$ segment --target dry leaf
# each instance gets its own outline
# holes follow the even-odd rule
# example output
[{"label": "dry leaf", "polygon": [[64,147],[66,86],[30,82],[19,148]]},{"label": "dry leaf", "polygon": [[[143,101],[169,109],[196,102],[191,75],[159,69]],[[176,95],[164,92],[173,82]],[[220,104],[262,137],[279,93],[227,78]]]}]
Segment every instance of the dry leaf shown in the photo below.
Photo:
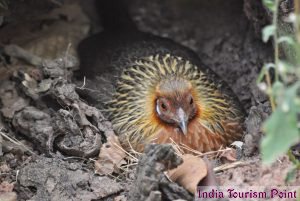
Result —
[{"label": "dry leaf", "polygon": [[32,78],[29,74],[25,73],[23,74],[24,76],[24,81],[23,79],[22,83],[25,87],[33,89],[37,88],[37,86],[38,84],[36,80]]},{"label": "dry leaf", "polygon": [[101,147],[99,157],[97,161],[95,163],[95,173],[97,173],[101,175],[107,175],[112,173],[118,170],[121,165],[126,164],[126,162],[124,159],[126,155],[124,151],[121,147],[120,143],[117,136],[113,135],[112,135],[110,136],[109,136],[106,143]]},{"label": "dry leaf", "polygon": [[116,196],[114,199],[114,201],[127,201],[127,199],[125,195],[118,195],[120,196]]},{"label": "dry leaf", "polygon": [[179,184],[189,191],[190,192],[194,194],[197,190],[197,186],[200,181],[207,175],[207,168],[206,164],[202,159],[197,157],[190,154],[182,155],[183,163],[176,168],[171,170],[167,173],[170,179],[175,182]]},{"label": "dry leaf", "polygon": [[233,162],[237,161],[237,154],[235,149],[231,148],[230,149],[226,149],[220,156],[221,159],[225,159],[226,161]]},{"label": "dry leaf", "polygon": [[230,145],[237,148],[242,149],[242,147],[244,143],[240,141],[235,141]]}]

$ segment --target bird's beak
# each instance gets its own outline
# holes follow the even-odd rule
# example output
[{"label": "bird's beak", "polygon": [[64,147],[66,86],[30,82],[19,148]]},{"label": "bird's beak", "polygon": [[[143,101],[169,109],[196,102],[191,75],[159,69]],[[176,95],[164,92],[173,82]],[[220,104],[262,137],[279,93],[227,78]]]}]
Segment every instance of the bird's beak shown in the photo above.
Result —
[{"label": "bird's beak", "polygon": [[184,135],[187,135],[188,132],[187,125],[188,124],[187,119],[188,119],[185,113],[182,108],[179,108],[177,111],[177,113],[179,121],[179,126],[181,130]]}]

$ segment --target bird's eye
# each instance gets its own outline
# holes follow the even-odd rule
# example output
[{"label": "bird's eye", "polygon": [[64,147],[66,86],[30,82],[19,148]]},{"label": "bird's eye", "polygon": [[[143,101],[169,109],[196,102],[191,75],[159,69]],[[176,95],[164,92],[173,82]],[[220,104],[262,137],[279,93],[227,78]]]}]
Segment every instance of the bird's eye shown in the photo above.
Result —
[{"label": "bird's eye", "polygon": [[192,105],[194,101],[192,97],[190,99],[190,105]]},{"label": "bird's eye", "polygon": [[162,113],[160,112],[168,112],[169,108],[170,108],[168,100],[161,98],[159,100],[158,98],[156,105],[156,109],[159,115],[160,114]]},{"label": "bird's eye", "polygon": [[161,103],[161,107],[164,111],[165,109],[166,111],[167,107],[165,103]]}]

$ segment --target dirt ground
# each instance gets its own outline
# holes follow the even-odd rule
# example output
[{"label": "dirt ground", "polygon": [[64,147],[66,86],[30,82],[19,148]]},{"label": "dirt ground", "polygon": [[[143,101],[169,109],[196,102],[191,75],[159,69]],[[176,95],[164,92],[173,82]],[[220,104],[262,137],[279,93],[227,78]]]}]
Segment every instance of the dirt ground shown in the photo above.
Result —
[{"label": "dirt ground", "polygon": [[[102,176],[94,174],[94,159],[102,143],[99,137],[111,132],[110,125],[99,112],[82,102],[76,93],[76,87],[80,87],[66,81],[71,79],[72,73],[66,73],[67,70],[77,68],[79,62],[76,56],[76,47],[79,42],[90,34],[102,30],[92,5],[92,1],[66,0],[62,6],[58,0],[49,10],[36,14],[23,21],[15,18],[0,27],[0,88],[1,110],[0,127],[2,135],[2,150],[0,150],[0,192],[16,192],[19,200],[113,200],[118,201],[130,200],[128,196],[138,184],[136,178],[136,165],[125,173]],[[260,126],[270,113],[268,98],[256,87],[256,78],[263,64],[272,60],[272,45],[263,43],[260,39],[259,31],[254,29],[254,23],[248,19],[250,10],[241,0],[213,0],[209,1],[187,0],[158,0],[146,1],[130,0],[130,13],[141,30],[169,38],[194,50],[206,65],[210,67],[225,80],[237,95],[247,112],[243,149],[238,158],[242,165],[225,169],[216,173],[217,180],[220,185],[229,186],[249,185],[254,186],[268,186],[285,185],[286,175],[293,166],[285,155],[271,166],[262,166],[258,151],[261,135]],[[193,198],[180,188],[169,187],[164,199],[169,200],[182,198],[188,200]],[[300,184],[300,173],[296,173],[290,185]],[[87,126],[84,140],[80,132],[81,125]],[[15,44],[28,51],[23,54],[20,50],[8,45]],[[26,147],[9,140],[3,134],[18,140]],[[42,71],[33,66],[41,66],[41,59],[44,59]],[[91,122],[95,122],[100,128],[95,130]],[[170,189],[179,196],[170,196]],[[76,100],[76,106],[70,104],[70,100]],[[216,168],[221,162],[212,161]],[[32,76],[37,82],[25,76]],[[52,79],[44,79],[45,74]],[[50,83],[55,87],[49,90]],[[19,15],[23,12],[16,10]]]}]

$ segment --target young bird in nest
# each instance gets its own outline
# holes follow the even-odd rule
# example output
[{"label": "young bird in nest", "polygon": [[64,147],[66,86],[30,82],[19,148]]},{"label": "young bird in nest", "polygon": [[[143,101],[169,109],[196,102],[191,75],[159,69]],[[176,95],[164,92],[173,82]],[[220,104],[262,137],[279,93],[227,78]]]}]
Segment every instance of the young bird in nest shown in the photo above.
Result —
[{"label": "young bird in nest", "polygon": [[80,75],[88,77],[93,83],[90,87],[96,89],[95,93],[84,94],[97,103],[102,103],[107,118],[112,122],[114,130],[120,137],[122,143],[135,149],[141,151],[147,143],[167,143],[174,142],[180,146],[185,146],[201,152],[205,152],[218,149],[226,146],[237,140],[242,139],[244,112],[238,100],[227,84],[223,81],[211,70],[204,65],[193,51],[168,39],[156,36],[139,31],[131,20],[122,1],[99,1],[97,6],[100,11],[104,31],[83,40],[79,46],[79,53],[81,61]]}]

